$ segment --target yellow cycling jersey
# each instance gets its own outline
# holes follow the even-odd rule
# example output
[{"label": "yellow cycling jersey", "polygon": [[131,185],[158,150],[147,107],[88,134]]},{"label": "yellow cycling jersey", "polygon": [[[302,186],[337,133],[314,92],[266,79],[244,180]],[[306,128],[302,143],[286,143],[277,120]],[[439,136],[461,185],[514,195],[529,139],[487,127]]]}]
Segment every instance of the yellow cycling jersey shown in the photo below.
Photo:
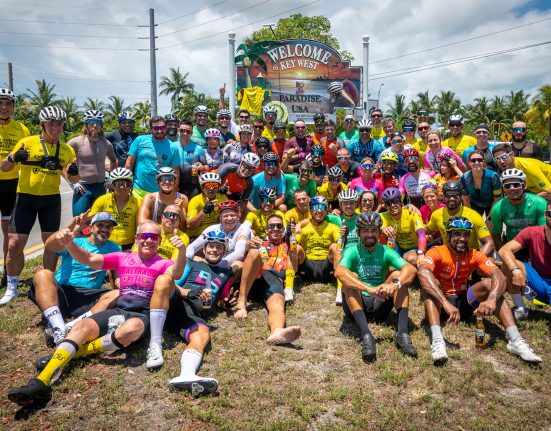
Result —
[{"label": "yellow cycling jersey", "polygon": [[300,235],[297,235],[297,242],[300,244],[304,251],[307,259],[314,261],[324,260],[327,258],[331,244],[336,243],[340,237],[340,229],[337,225],[324,221],[321,225],[316,226],[311,222],[304,226]]},{"label": "yellow cycling jersey", "polygon": [[551,189],[551,166],[536,159],[516,157],[515,160],[515,167],[523,171],[526,175],[526,186],[529,191],[535,194]]},{"label": "yellow cycling jersey", "polygon": [[[463,206],[462,205],[458,213],[453,215],[459,216],[463,216],[473,223],[473,231],[470,238],[469,247],[473,249],[480,249],[479,239],[490,236],[490,233],[482,217],[475,211],[470,208]],[[451,216],[445,206],[433,212],[426,229],[433,232],[439,231],[443,239],[443,243],[447,245],[447,237],[445,229],[445,224]]]},{"label": "yellow cycling jersey", "polygon": [[386,134],[383,129],[382,125],[378,126],[373,126],[370,136],[374,139],[379,140],[382,142],[382,138],[386,136]]},{"label": "yellow cycling jersey", "polygon": [[472,136],[462,134],[456,138],[452,136],[442,142],[442,145],[449,147],[457,154],[462,157],[464,151],[468,148],[477,144],[477,140]]},{"label": "yellow cycling jersey", "polygon": [[278,210],[274,210],[268,215],[263,214],[260,210],[255,210],[247,214],[245,221],[251,223],[251,228],[255,233],[255,235],[265,239],[266,233],[267,220],[271,215],[275,214],[280,216],[283,218],[284,224],[286,224],[285,217],[283,213]]},{"label": "yellow cycling jersey", "polygon": [[[25,164],[28,163],[38,163],[44,158],[45,154],[39,135],[33,135],[20,140],[13,149],[11,154],[14,154],[23,144],[25,149],[29,151],[30,155],[28,161],[20,164],[20,173],[17,192],[42,196],[59,194],[61,169],[52,170],[43,168],[37,164]],[[59,143],[59,165],[64,168],[75,160],[75,152],[71,147],[63,143]],[[57,144],[48,144],[44,142],[47,151],[46,155],[53,156],[56,154],[56,148]]]},{"label": "yellow cycling jersey", "polygon": [[[161,238],[157,252],[162,258],[175,260],[178,256],[178,249],[170,243],[170,239],[173,235],[173,233],[166,234],[161,228]],[[186,247],[190,244],[190,240],[188,236],[184,233],[178,229],[178,235],[182,240]],[[132,248],[133,253],[138,251],[137,245],[135,243]]]},{"label": "yellow cycling jersey", "polygon": [[108,193],[96,199],[91,208],[89,215],[92,216],[99,212],[108,212],[113,216],[117,223],[113,230],[109,239],[119,245],[133,244],[138,224],[138,217],[139,209],[142,202],[131,195],[129,200],[122,210],[119,212],[113,193]]},{"label": "yellow cycling jersey", "polygon": [[341,182],[338,191],[334,194],[330,186],[330,182],[326,181],[328,182],[321,183],[323,184],[317,188],[317,194],[322,196],[328,200],[330,202],[338,201],[338,193],[343,190],[348,190],[348,186],[344,183]]},{"label": "yellow cycling jersey", "polygon": [[[30,135],[28,128],[26,126],[19,122],[11,120],[7,125],[0,125],[0,160],[4,160],[20,140]],[[18,179],[19,175],[19,169],[16,167],[10,171],[6,172],[0,170],[0,180]]]},{"label": "yellow cycling jersey", "polygon": [[256,87],[245,88],[241,89],[238,93],[238,101],[241,101],[240,109],[244,109],[248,111],[253,115],[258,116],[262,116],[262,104],[265,98],[269,96],[270,92],[261,88],[262,87],[254,86]]},{"label": "yellow cycling jersey", "polygon": [[[192,238],[198,237],[207,227],[218,223],[218,218],[219,212],[218,205],[215,205],[215,209],[210,213],[205,215],[198,227],[192,230],[188,229],[187,234]],[[203,193],[195,196],[189,201],[187,217],[188,221],[198,215],[202,210],[206,202]],[[227,200],[227,196],[219,193],[216,197],[218,203],[223,202]]]},{"label": "yellow cycling jersey", "polygon": [[[413,141],[412,145],[414,149],[416,149],[419,153],[419,162],[421,167],[424,167],[424,156],[425,152],[429,150],[428,144],[421,138],[417,138],[417,139]],[[408,144],[407,140],[404,144]]]},{"label": "yellow cycling jersey", "polygon": [[304,214],[300,214],[297,209],[296,207],[287,211],[285,214],[285,220],[287,223],[291,223],[291,219],[294,219],[294,222],[297,223],[306,219],[310,219],[310,213],[308,209]]},{"label": "yellow cycling jersey", "polygon": [[383,222],[382,227],[392,227],[396,232],[396,242],[402,250],[406,251],[418,248],[418,241],[417,230],[424,229],[424,224],[421,216],[416,214],[411,213],[408,209],[404,207],[401,215],[400,220],[395,220],[389,212],[384,212],[380,214]]}]

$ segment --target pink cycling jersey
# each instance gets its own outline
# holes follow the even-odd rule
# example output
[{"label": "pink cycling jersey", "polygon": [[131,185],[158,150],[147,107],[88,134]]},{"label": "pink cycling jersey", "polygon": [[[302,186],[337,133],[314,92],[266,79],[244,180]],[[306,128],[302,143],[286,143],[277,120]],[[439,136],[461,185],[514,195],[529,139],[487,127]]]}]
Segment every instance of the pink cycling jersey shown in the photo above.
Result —
[{"label": "pink cycling jersey", "polygon": [[402,176],[399,183],[399,188],[402,195],[407,195],[413,199],[422,197],[422,191],[425,186],[431,184],[431,180],[434,175],[434,173],[425,170],[421,170],[419,174],[419,178],[417,179],[409,172]]},{"label": "pink cycling jersey", "polygon": [[353,190],[360,194],[365,191],[369,190],[374,192],[377,198],[380,199],[383,191],[384,191],[384,187],[382,182],[378,179],[372,178],[367,182],[361,177],[357,177],[352,180],[349,184],[349,189]]}]

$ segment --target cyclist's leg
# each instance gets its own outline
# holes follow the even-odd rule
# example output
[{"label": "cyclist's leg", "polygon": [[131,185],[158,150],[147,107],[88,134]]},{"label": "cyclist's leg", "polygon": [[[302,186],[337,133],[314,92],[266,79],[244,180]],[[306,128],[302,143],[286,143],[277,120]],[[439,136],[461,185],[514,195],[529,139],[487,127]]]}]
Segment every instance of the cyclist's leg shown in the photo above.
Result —
[{"label": "cyclist's leg", "polygon": [[[59,194],[41,197],[37,213],[41,231],[42,239],[44,243],[53,233],[58,231],[60,227],[61,215],[61,196]],[[43,260],[44,268],[55,271],[58,259],[54,252],[44,248]]]}]

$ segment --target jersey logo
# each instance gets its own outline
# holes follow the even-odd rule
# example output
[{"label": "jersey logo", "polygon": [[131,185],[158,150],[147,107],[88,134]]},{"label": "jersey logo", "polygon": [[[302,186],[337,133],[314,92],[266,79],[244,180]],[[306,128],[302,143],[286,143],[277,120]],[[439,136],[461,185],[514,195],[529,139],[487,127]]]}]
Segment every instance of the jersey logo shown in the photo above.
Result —
[{"label": "jersey logo", "polygon": [[424,258],[424,262],[426,262],[430,264],[433,264],[434,263],[433,259],[429,256],[425,256]]},{"label": "jersey logo", "polygon": [[540,182],[539,185],[540,187],[544,187],[545,185],[545,183],[544,182]]}]

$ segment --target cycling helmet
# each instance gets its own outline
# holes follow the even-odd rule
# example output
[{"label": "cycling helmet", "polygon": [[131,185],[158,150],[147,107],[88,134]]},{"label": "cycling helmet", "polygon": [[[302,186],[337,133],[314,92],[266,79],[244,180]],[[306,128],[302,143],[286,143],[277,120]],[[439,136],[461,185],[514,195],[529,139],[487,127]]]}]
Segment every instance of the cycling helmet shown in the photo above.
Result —
[{"label": "cycling helmet", "polygon": [[449,117],[448,124],[464,124],[464,119],[462,115],[456,114],[454,114]]},{"label": "cycling helmet", "polygon": [[156,176],[157,182],[161,176],[173,176],[176,180],[177,176],[176,171],[171,167],[160,167],[162,168],[158,169]]},{"label": "cycling helmet", "polygon": [[102,122],[104,121],[104,117],[103,113],[98,110],[88,110],[84,112],[83,119],[85,123],[89,121],[94,121],[98,120]]},{"label": "cycling helmet", "polygon": [[226,249],[228,246],[228,239],[227,235],[223,232],[218,230],[215,230],[204,233],[204,248],[207,244],[211,243],[215,243],[222,244]]},{"label": "cycling helmet", "polygon": [[446,232],[454,230],[467,230],[472,231],[473,225],[471,221],[464,217],[460,216],[453,216],[446,222],[445,227]]},{"label": "cycling helmet", "polygon": [[286,128],[286,126],[284,122],[280,121],[276,121],[273,128],[275,129],[273,130],[285,130]]},{"label": "cycling helmet", "polygon": [[358,127],[358,129],[369,129],[371,130],[373,126],[371,121],[367,119],[362,119],[357,123]]},{"label": "cycling helmet", "polygon": [[172,114],[167,114],[164,118],[166,123],[171,122],[175,122],[179,123],[179,119],[176,115]]},{"label": "cycling helmet", "polygon": [[451,159],[451,155],[450,154],[445,152],[441,152],[440,154],[439,152],[438,159],[441,161],[449,161]]},{"label": "cycling helmet", "polygon": [[402,123],[402,130],[406,129],[404,128],[409,128],[413,129],[413,131],[415,130],[417,125],[415,121],[410,119],[408,119]]},{"label": "cycling helmet", "polygon": [[338,198],[339,202],[350,201],[352,201],[356,202],[358,199],[358,195],[356,191],[349,189],[347,190],[343,190],[338,194]]},{"label": "cycling helmet", "polygon": [[227,210],[232,210],[238,212],[239,212],[239,203],[233,200],[229,199],[225,201],[218,204],[219,211],[219,215],[222,211]]},{"label": "cycling helmet", "polygon": [[47,106],[42,109],[39,114],[39,119],[41,123],[55,121],[66,121],[67,117],[65,112],[61,108],[54,106]]},{"label": "cycling helmet", "polygon": [[507,169],[501,173],[501,181],[502,183],[507,180],[515,180],[520,181],[524,183],[526,182],[526,176],[524,172],[516,168],[511,168],[513,169]]},{"label": "cycling helmet", "polygon": [[382,225],[382,220],[378,212],[372,211],[368,211],[360,214],[356,219],[356,226],[358,230],[362,228],[375,227],[380,228]]},{"label": "cycling helmet", "polygon": [[202,114],[200,113],[209,115],[209,111],[207,107],[203,105],[199,105],[194,108],[194,115],[200,114]]},{"label": "cycling helmet", "polygon": [[271,144],[269,139],[265,137],[260,137],[256,139],[255,144],[256,148],[258,148],[260,146],[268,148],[270,148],[270,144]]},{"label": "cycling helmet", "polygon": [[419,158],[419,152],[414,148],[408,148],[403,151],[402,155],[404,159],[408,157],[415,157]]},{"label": "cycling helmet", "polygon": [[391,141],[389,142],[392,142],[392,139],[396,137],[400,137],[403,141],[404,137],[401,132],[394,132],[387,138]]},{"label": "cycling helmet", "polygon": [[389,161],[393,162],[398,163],[398,157],[395,153],[391,151],[388,151],[386,152],[380,156],[380,160],[383,161]]},{"label": "cycling helmet", "polygon": [[205,131],[205,139],[210,138],[216,138],[220,140],[221,136],[221,134],[219,130],[214,128],[210,128]]},{"label": "cycling helmet", "polygon": [[342,178],[344,175],[344,173],[340,167],[336,165],[332,167],[327,170],[327,174],[329,177],[333,177]]},{"label": "cycling helmet", "polygon": [[219,110],[218,110],[216,115],[218,119],[219,118],[222,116],[227,116],[231,118],[232,116],[230,110],[226,109],[221,109]]},{"label": "cycling helmet", "polygon": [[344,87],[342,83],[337,81],[335,81],[330,84],[328,88],[328,92],[331,94],[336,94],[340,93],[343,89]]},{"label": "cycling helmet", "polygon": [[313,119],[315,123],[316,122],[320,120],[324,122],[325,122],[325,115],[322,113],[316,113],[313,115]]},{"label": "cycling helmet", "polygon": [[279,162],[280,159],[278,154],[274,152],[270,151],[263,155],[262,160],[264,162]]},{"label": "cycling helmet", "polygon": [[316,205],[324,205],[327,207],[328,207],[328,203],[327,199],[322,196],[321,196],[317,195],[319,196],[314,196],[314,197],[310,199],[310,204],[309,202],[310,207],[312,207]]},{"label": "cycling helmet", "polygon": [[399,189],[392,187],[391,187],[384,190],[381,196],[382,201],[384,202],[388,202],[397,199],[402,199],[401,193]]},{"label": "cycling helmet", "polygon": [[277,196],[276,191],[272,188],[268,187],[264,187],[259,190],[259,197],[261,200],[266,199],[271,199],[275,200]]},{"label": "cycling helmet", "polygon": [[15,102],[15,94],[10,89],[6,88],[0,88],[0,99],[7,99],[13,101],[11,102]]},{"label": "cycling helmet", "polygon": [[119,180],[124,180],[133,181],[133,172],[128,169],[122,167],[118,167],[111,171],[109,175],[111,182],[113,182]]},{"label": "cycling helmet", "polygon": [[135,122],[136,120],[132,113],[127,111],[123,111],[117,115],[117,118],[118,122],[126,121],[131,121]]},{"label": "cycling helmet", "polygon": [[455,180],[452,180],[445,183],[442,188],[444,195],[448,192],[463,192],[463,188],[461,183],[460,182]]},{"label": "cycling helmet", "polygon": [[216,173],[212,172],[206,172],[208,173],[201,174],[199,178],[199,182],[201,186],[202,185],[206,183],[213,182],[220,184],[221,180],[220,176]]},{"label": "cycling helmet", "polygon": [[241,159],[241,162],[253,167],[256,169],[260,166],[260,158],[254,153],[251,152],[244,154]]},{"label": "cycling helmet", "polygon": [[263,108],[264,117],[265,115],[272,114],[277,115],[277,113],[278,111],[276,106],[270,105],[268,107],[268,105]]},{"label": "cycling helmet", "polygon": [[310,151],[312,154],[315,153],[325,154],[325,149],[322,145],[318,144],[316,144],[311,146]]},{"label": "cycling helmet", "polygon": [[239,135],[242,133],[247,133],[251,134],[253,133],[253,129],[251,125],[247,124],[244,124],[238,127],[238,133]]},{"label": "cycling helmet", "polygon": [[490,127],[485,123],[481,123],[477,125],[474,130],[476,133],[476,130],[485,130],[489,132],[490,132]]}]

